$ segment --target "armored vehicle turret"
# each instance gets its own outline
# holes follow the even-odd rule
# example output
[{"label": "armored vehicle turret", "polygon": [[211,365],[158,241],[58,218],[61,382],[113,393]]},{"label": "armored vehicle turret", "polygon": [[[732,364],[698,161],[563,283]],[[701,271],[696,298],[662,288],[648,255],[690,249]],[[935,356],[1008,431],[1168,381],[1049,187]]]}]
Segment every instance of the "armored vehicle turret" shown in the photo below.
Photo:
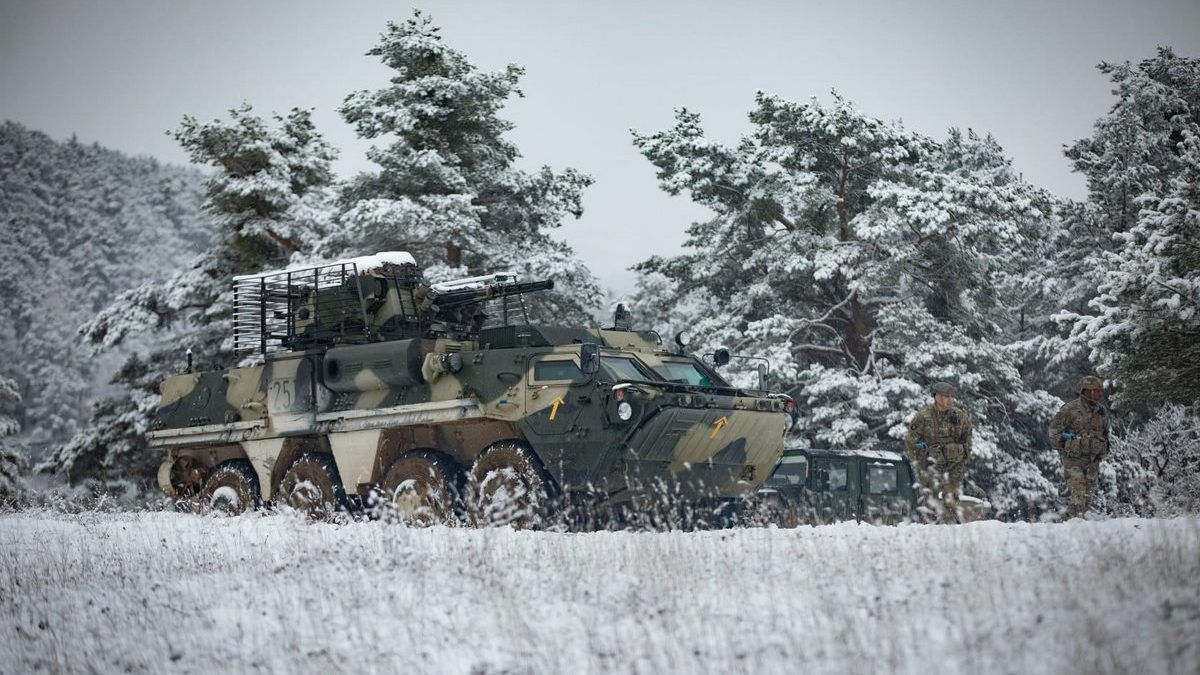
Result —
[{"label": "armored vehicle turret", "polygon": [[616,505],[657,486],[698,497],[730,498],[754,490],[776,466],[793,414],[789,397],[731,386],[704,359],[663,349],[656,333],[629,329],[624,316],[611,328],[531,325],[525,317],[523,296],[552,288],[551,280],[523,282],[502,273],[442,283],[425,283],[411,255],[392,252],[299,269],[236,277],[233,343],[242,365],[233,369],[178,374],[165,380],[149,437],[152,446],[166,452],[157,479],[165,494],[239,512],[267,502],[286,504],[319,518],[336,509],[371,505],[413,523],[443,523],[465,513],[476,523],[533,524],[564,497],[584,492]]}]

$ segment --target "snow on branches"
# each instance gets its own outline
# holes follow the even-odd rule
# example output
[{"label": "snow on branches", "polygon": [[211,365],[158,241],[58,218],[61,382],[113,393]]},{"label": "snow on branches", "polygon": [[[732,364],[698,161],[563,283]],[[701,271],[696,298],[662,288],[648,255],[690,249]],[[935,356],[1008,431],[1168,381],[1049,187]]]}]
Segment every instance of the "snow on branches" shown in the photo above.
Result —
[{"label": "snow on branches", "polygon": [[1163,48],[1156,56],[1136,64],[1101,64],[1101,70],[1112,78],[1118,99],[1108,114],[1097,122],[1093,137],[1077,142],[1067,153],[1088,178],[1093,223],[1109,240],[1087,257],[1097,285],[1085,307],[1068,305],[1056,318],[1070,329],[1070,343],[1087,353],[1103,374],[1117,385],[1117,403],[1144,409],[1170,402],[1187,405],[1200,399],[1200,79],[1200,59],[1184,59]]},{"label": "snow on branches", "polygon": [[204,208],[215,220],[217,235],[214,246],[165,280],[151,280],[124,292],[80,328],[80,332],[95,349],[111,349],[136,334],[150,349],[148,354],[131,356],[113,379],[123,388],[94,407],[91,426],[77,434],[37,467],[39,471],[61,473],[74,483],[96,479],[151,483],[156,460],[146,454],[144,437],[162,379],[182,368],[185,351],[194,352],[198,368],[229,366],[232,358],[232,277],[253,272],[311,254],[331,217],[331,162],[336,154],[312,125],[309,111],[294,109],[286,116],[276,115],[274,127],[253,113],[248,104],[230,111],[229,119],[201,123],[187,116],[173,134],[196,162],[218,168],[207,180]]},{"label": "snow on branches", "polygon": [[[655,281],[655,293],[667,292],[689,316],[677,318],[703,346],[727,344],[744,353],[771,358],[776,385],[795,395],[803,411],[798,442],[821,446],[866,447],[899,443],[909,417],[929,399],[927,384],[944,379],[958,384],[964,404],[979,421],[972,482],[978,489],[1003,491],[1000,463],[1039,494],[1026,500],[998,504],[1002,512],[1054,499],[1054,488],[1026,456],[1039,445],[1033,430],[1057,405],[1052,396],[1026,388],[1018,367],[1014,320],[1020,300],[1007,291],[1021,280],[1023,259],[1035,252],[1053,205],[1049,196],[1018,179],[995,139],[954,130],[941,142],[867,116],[835,93],[832,104],[791,102],[760,92],[749,116],[755,131],[732,147],[705,137],[698,114],[680,109],[673,128],[654,134],[634,133],[634,143],[657,168],[661,188],[673,194],[684,192],[714,212],[712,220],[692,225],[683,256],[645,260],[638,269]],[[650,312],[665,306],[642,288],[636,300]]]},{"label": "snow on branches", "polygon": [[21,399],[16,382],[0,375],[0,504],[17,500],[24,490],[24,481],[21,475],[25,467],[26,461],[22,453],[5,442],[4,438],[20,432],[20,425],[13,415],[15,405],[20,403]]},{"label": "snow on branches", "polygon": [[321,254],[336,256],[363,250],[403,249],[413,252],[434,281],[477,273],[513,271],[525,276],[554,278],[556,291],[529,298],[534,319],[586,321],[597,311],[600,292],[597,283],[573,251],[549,235],[569,215],[577,217],[582,214],[582,193],[592,178],[571,168],[558,173],[546,166],[531,174],[514,167],[520,151],[503,136],[514,126],[498,114],[509,97],[521,95],[517,83],[524,70],[513,64],[498,72],[481,72],[459,51],[446,44],[429,17],[419,12],[402,23],[389,23],[377,44],[369,52],[394,72],[386,87],[350,93],[339,112],[362,138],[381,141],[367,153],[379,170],[354,177],[344,188],[341,199],[342,209],[333,232],[319,246]]}]

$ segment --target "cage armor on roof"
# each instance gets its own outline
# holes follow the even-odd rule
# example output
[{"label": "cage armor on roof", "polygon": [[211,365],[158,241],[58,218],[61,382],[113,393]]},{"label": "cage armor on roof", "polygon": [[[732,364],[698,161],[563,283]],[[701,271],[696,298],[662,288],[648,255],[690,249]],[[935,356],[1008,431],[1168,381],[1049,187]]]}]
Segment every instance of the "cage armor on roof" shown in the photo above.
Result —
[{"label": "cage armor on roof", "polygon": [[[319,265],[240,276],[234,279],[234,334],[236,350],[242,355],[263,354],[396,339],[416,338],[473,340],[489,322],[487,303],[554,288],[551,280],[520,282],[511,273],[499,273],[427,285],[410,254],[403,252],[382,252],[374,255],[347,259]],[[507,324],[507,302],[499,313]]]}]

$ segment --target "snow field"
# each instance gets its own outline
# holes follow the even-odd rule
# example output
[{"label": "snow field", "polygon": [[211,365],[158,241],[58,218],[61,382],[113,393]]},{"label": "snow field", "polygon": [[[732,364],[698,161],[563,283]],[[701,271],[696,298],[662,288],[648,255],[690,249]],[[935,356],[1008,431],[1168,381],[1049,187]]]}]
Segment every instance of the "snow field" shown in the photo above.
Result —
[{"label": "snow field", "polygon": [[310,525],[288,515],[219,518],[167,513],[79,514],[28,512],[0,516],[0,672],[367,672],[477,673],[710,672],[796,673],[897,672],[1063,673],[1084,672],[1197,673],[1200,664],[1200,519],[1124,520],[1046,524],[975,523],[962,526],[834,526],[679,533],[553,533],[435,528],[419,530],[373,522]]}]

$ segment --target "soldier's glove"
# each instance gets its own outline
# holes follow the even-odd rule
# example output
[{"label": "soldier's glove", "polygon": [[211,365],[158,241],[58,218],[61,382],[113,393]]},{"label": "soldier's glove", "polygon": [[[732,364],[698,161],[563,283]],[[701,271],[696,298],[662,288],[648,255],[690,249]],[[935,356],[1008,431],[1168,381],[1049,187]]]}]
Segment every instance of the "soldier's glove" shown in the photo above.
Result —
[{"label": "soldier's glove", "polygon": [[1078,438],[1078,435],[1074,432],[1070,430],[1065,430],[1061,432],[1061,439],[1065,441],[1074,440]]},{"label": "soldier's glove", "polygon": [[928,445],[926,441],[922,439],[917,441],[913,446],[918,449],[923,450],[927,449]]}]

